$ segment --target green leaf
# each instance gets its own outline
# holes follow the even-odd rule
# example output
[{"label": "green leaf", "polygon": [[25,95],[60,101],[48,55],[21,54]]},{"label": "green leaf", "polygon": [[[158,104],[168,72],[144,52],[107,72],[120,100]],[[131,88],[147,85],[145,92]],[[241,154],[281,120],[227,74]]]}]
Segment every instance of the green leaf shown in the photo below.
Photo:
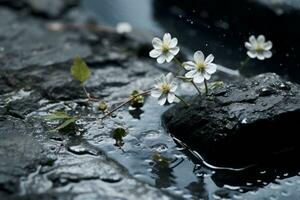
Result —
[{"label": "green leaf", "polygon": [[224,86],[224,82],[222,81],[216,81],[212,83],[209,85],[209,87],[212,91],[213,90]]},{"label": "green leaf", "polygon": [[81,82],[82,85],[86,80],[88,80],[91,74],[90,70],[86,63],[81,57],[77,56],[75,59],[73,64],[71,68],[71,73],[74,78],[75,79]]},{"label": "green leaf", "polygon": [[112,136],[115,140],[123,140],[123,136],[124,138],[127,134],[126,130],[123,128],[117,128],[113,131]]},{"label": "green leaf", "polygon": [[49,115],[45,116],[45,119],[50,120],[55,120],[64,119],[68,119],[73,118],[73,117],[62,111],[59,111],[55,112]]},{"label": "green leaf", "polygon": [[72,118],[70,119],[69,119],[65,121],[59,126],[52,131],[58,131],[67,127],[73,123],[78,119],[76,118]]},{"label": "green leaf", "polygon": [[112,136],[115,140],[116,141],[115,146],[117,146],[121,148],[124,144],[123,140],[123,136],[124,138],[127,134],[126,130],[123,128],[117,128],[112,132]]}]

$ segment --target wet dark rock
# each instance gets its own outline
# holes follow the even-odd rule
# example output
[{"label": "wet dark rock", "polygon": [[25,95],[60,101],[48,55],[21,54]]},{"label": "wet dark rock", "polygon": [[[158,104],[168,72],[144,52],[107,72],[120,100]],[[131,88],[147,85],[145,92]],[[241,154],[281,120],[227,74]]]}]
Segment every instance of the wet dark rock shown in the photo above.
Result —
[{"label": "wet dark rock", "polygon": [[42,98],[42,96],[37,92],[27,91],[29,92],[22,91],[18,92],[20,93],[24,92],[26,94],[22,94],[24,95],[23,97],[21,93],[18,99],[9,102],[6,107],[7,109],[7,113],[11,115],[16,115],[22,117],[20,118],[25,118],[26,115],[38,109],[40,105],[39,106],[39,102]]},{"label": "wet dark rock", "polygon": [[[211,96],[199,96],[191,98],[192,106],[187,108],[180,104],[173,107],[166,112],[163,116],[164,123],[170,132],[187,144],[193,149],[199,151],[204,158],[212,164],[224,166],[246,166],[260,161],[268,157],[293,150],[298,146],[297,135],[298,120],[300,116],[300,86],[285,81],[276,74],[268,73],[248,79],[242,79],[227,84],[223,87],[213,91]],[[288,87],[280,87],[284,85]]]},{"label": "wet dark rock", "polygon": [[[87,141],[86,125],[78,125],[79,137],[73,133],[53,133],[49,131],[57,126],[57,122],[46,122],[42,115],[58,110],[65,110],[71,114],[89,114],[92,122],[96,120],[92,109],[86,101],[79,82],[74,81],[70,74],[70,67],[75,56],[79,55],[85,59],[91,68],[92,74],[90,80],[86,82],[87,89],[92,96],[113,102],[127,96],[135,89],[144,89],[160,71],[154,67],[152,62],[144,59],[145,54],[139,52],[146,45],[132,37],[122,36],[112,31],[94,31],[84,27],[59,31],[51,31],[47,29],[48,17],[66,16],[58,22],[77,22],[76,16],[80,16],[80,24],[88,18],[79,7],[67,13],[64,12],[74,1],[48,1],[44,0],[32,1],[0,1],[0,63],[1,67],[0,78],[0,199],[52,199],[59,200],[128,199],[132,200],[147,199],[177,199],[170,194],[140,181],[131,175],[124,166],[114,161],[99,148],[92,144],[97,137],[109,140],[111,135],[105,136],[108,129],[98,130]],[[33,12],[19,12],[18,8],[24,10],[28,9]],[[110,148],[115,148],[112,143]]]},{"label": "wet dark rock", "polygon": [[14,8],[21,9],[26,9],[37,15],[49,18],[56,18],[61,16],[70,8],[78,3],[78,0],[0,0],[0,3]]},{"label": "wet dark rock", "polygon": [[39,66],[40,67],[49,66],[54,64],[65,63],[73,58],[77,55],[84,57],[91,55],[91,49],[86,45],[80,43],[78,34],[64,32],[63,34],[60,32],[52,32],[46,29],[45,24],[35,21],[31,18],[20,19],[18,15],[9,10],[0,7],[0,24],[1,28],[0,33],[0,43],[1,41],[0,50],[1,48],[0,55],[1,60],[0,63],[3,69],[23,69],[29,67]]},{"label": "wet dark rock", "polygon": [[26,175],[34,171],[40,162],[42,155],[42,146],[27,134],[30,130],[25,123],[21,120],[10,117],[1,117],[0,120],[0,185],[0,191],[4,191],[8,193],[13,193],[19,189],[19,182],[21,177]]}]

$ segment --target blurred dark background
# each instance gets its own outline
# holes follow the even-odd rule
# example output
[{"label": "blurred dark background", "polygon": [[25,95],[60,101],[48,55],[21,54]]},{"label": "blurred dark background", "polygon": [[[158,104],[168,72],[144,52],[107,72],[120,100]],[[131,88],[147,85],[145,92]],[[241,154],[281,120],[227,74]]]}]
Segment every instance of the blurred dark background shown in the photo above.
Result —
[{"label": "blurred dark background", "polygon": [[179,39],[179,45],[185,49],[187,53],[192,53],[197,50],[203,50],[206,54],[213,53],[216,58],[216,63],[229,68],[235,69],[239,68],[241,62],[247,58],[244,42],[248,40],[249,36],[262,34],[266,36],[266,39],[273,41],[273,58],[264,61],[252,60],[247,67],[243,69],[242,74],[246,76],[251,76],[265,72],[275,72],[292,81],[300,82],[300,63],[298,57],[300,47],[299,38],[300,1],[296,0],[288,0],[284,1],[272,0],[233,0],[229,1],[209,0],[129,0],[86,0],[82,2],[85,7],[93,12],[99,23],[114,27],[117,23],[125,21],[130,23],[136,31],[149,32],[159,36],[168,31]]}]

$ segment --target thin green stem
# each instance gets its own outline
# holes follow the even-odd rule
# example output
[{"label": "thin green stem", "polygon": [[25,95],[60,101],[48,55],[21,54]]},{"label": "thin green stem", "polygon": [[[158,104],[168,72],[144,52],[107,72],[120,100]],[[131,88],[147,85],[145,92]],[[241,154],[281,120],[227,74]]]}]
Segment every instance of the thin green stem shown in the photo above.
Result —
[{"label": "thin green stem", "polygon": [[189,81],[190,83],[191,81],[191,83],[195,88],[199,94],[200,95],[201,95],[201,91],[194,82],[191,78],[187,78],[183,76],[176,76],[176,78]]},{"label": "thin green stem", "polygon": [[241,64],[240,68],[239,69],[240,72],[249,62],[250,60],[250,57],[247,57]]},{"label": "thin green stem", "polygon": [[88,99],[88,101],[95,101],[96,102],[101,100],[91,97],[90,93],[89,93],[86,88],[82,83],[82,87],[84,92]]},{"label": "thin green stem", "polygon": [[208,95],[208,87],[206,79],[204,79],[205,91],[207,97]]},{"label": "thin green stem", "polygon": [[173,59],[174,61],[179,67],[184,69],[183,63],[177,58],[175,56]]},{"label": "thin green stem", "polygon": [[100,119],[102,120],[106,118],[118,110],[132,101],[137,97],[141,95],[143,96],[148,95],[150,95],[148,94],[152,91],[149,90],[144,92],[143,92],[133,96],[118,106],[106,114],[101,118]]},{"label": "thin green stem", "polygon": [[191,106],[181,97],[175,94],[175,95],[180,101],[184,103],[186,107],[187,107]]},{"label": "thin green stem", "polygon": [[191,81],[192,84],[195,88],[199,94],[200,95],[201,95],[201,91],[200,90],[194,82],[195,81]]}]

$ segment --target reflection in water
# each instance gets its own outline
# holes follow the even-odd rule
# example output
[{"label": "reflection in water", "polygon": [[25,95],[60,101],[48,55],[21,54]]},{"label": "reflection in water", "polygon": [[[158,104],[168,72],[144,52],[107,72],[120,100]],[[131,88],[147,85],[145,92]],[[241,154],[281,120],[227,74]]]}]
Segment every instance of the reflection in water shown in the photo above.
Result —
[{"label": "reflection in water", "polygon": [[205,187],[206,186],[204,182],[203,178],[199,179],[199,181],[197,182],[192,182],[185,188],[187,189],[192,192],[191,193],[191,194],[198,199],[208,200],[209,199],[209,195]]},{"label": "reflection in water", "polygon": [[145,112],[140,108],[135,108],[137,109],[129,109],[129,114],[135,119],[141,119],[141,115]]},{"label": "reflection in water", "polygon": [[160,164],[162,163],[155,162],[152,168],[152,171],[151,171],[155,176],[155,186],[159,188],[167,188],[173,186],[171,185],[175,185],[176,181],[175,180],[176,178],[173,173],[173,169],[168,165]]}]

